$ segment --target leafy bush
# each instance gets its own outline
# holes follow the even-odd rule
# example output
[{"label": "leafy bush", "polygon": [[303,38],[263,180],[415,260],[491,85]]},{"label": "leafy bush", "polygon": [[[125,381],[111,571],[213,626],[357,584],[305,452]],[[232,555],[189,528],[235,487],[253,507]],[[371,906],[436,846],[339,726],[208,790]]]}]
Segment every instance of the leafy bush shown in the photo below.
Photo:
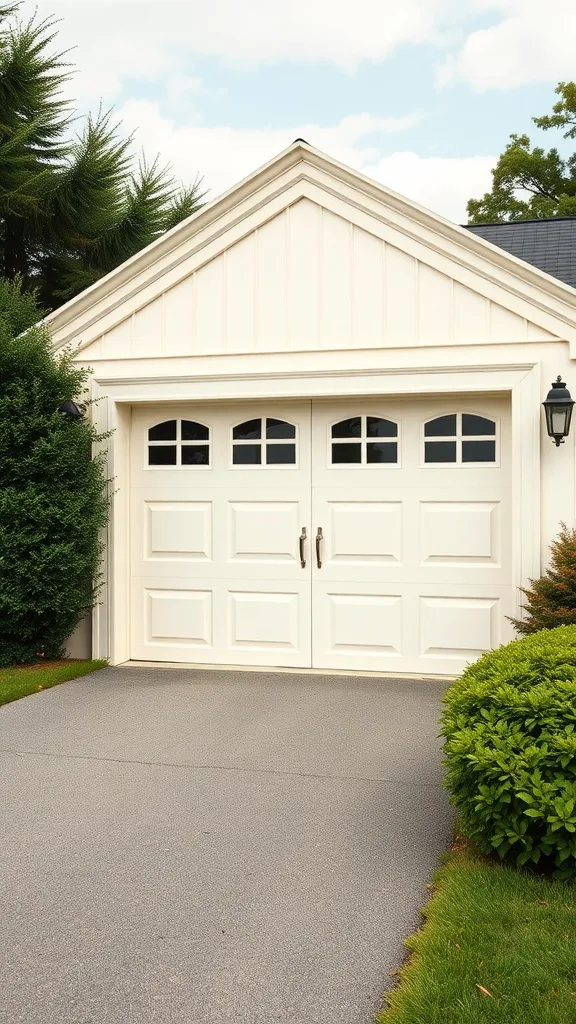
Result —
[{"label": "leafy bush", "polygon": [[46,329],[32,326],[21,338],[14,334],[38,312],[28,294],[20,294],[19,284],[0,287],[0,667],[34,660],[39,653],[51,658],[61,655],[65,642],[82,616],[92,605],[97,588],[94,582],[100,557],[99,530],[106,525],[108,508],[107,489],[101,458],[92,459],[92,445],[100,439],[88,420],[73,421],[56,411],[62,402],[79,397],[85,390],[89,371],[74,367],[70,356],[53,357]]},{"label": "leafy bush", "polygon": [[447,787],[460,813],[462,829],[482,853],[497,852],[501,858],[554,870],[557,877],[576,877],[576,626],[564,626],[527,636],[480,657],[448,690],[444,698],[443,727]]},{"label": "leafy bush", "polygon": [[528,614],[522,619],[511,619],[517,632],[524,634],[534,633],[542,629],[551,629],[561,625],[576,624],[576,529],[569,529],[563,522],[558,538],[552,544],[550,566],[544,575],[538,579],[530,581],[531,587],[521,589],[528,601],[523,607]]}]

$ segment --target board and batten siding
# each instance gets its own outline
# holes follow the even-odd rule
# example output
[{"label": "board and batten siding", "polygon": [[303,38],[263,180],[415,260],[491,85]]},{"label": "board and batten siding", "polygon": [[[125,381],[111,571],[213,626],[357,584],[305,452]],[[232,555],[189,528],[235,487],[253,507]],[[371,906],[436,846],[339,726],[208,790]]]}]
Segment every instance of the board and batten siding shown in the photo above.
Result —
[{"label": "board and batten siding", "polygon": [[84,358],[136,358],[266,352],[479,344],[546,340],[554,337],[536,325],[308,199],[301,199],[167,290],[88,346]]}]

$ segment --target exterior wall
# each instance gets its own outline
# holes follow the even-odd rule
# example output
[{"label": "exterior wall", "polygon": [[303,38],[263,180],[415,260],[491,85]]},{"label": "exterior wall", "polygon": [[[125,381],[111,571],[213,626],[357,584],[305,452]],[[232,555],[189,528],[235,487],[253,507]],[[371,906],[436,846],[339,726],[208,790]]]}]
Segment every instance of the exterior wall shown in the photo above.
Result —
[{"label": "exterior wall", "polygon": [[89,659],[92,655],[92,620],[91,616],[87,616],[80,621],[74,632],[68,640],[66,647],[66,656],[72,658]]},{"label": "exterior wall", "polygon": [[86,359],[165,357],[193,355],[318,350],[429,345],[451,345],[540,341],[555,337],[550,332],[432,266],[424,257],[418,258],[310,200],[302,198],[152,300],[95,341],[83,353]]}]

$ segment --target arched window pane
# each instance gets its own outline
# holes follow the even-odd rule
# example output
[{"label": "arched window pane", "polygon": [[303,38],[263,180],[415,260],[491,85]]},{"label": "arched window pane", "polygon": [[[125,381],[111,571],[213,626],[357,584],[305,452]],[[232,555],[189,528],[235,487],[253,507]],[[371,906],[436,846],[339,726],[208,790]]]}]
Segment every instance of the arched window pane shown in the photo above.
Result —
[{"label": "arched window pane", "polygon": [[169,421],[165,421],[150,428],[148,432],[149,441],[175,441],[177,436],[177,420],[171,420]]},{"label": "arched window pane", "polygon": [[447,437],[456,436],[457,430],[457,418],[456,414],[452,414],[439,417],[425,424],[424,432],[426,437]]},{"label": "arched window pane", "polygon": [[292,439],[296,437],[296,430],[294,425],[282,420],[271,418],[267,418],[266,423],[266,439]]},{"label": "arched window pane", "polygon": [[209,439],[209,428],[202,424],[192,421],[182,420],[181,428],[182,432],[182,440],[187,441],[201,441]]},{"label": "arched window pane", "polygon": [[361,438],[361,416],[348,418],[332,426],[332,438]]},{"label": "arched window pane", "polygon": [[464,413],[462,417],[462,432],[463,436],[495,435],[496,431],[496,426],[495,422],[487,418],[472,414]]},{"label": "arched window pane", "polygon": [[398,437],[398,428],[397,424],[384,418],[367,416],[367,437]]},{"label": "arched window pane", "polygon": [[233,428],[233,440],[254,440],[261,439],[262,433],[262,422],[260,418],[250,420],[238,425]]}]

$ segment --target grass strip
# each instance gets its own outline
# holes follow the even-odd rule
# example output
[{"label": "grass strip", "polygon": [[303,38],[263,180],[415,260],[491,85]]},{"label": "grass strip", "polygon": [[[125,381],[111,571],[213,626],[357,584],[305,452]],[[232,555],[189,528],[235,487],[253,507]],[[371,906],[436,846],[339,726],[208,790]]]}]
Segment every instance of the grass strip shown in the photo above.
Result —
[{"label": "grass strip", "polygon": [[0,669],[0,705],[14,701],[20,698],[40,691],[95,671],[106,666],[107,662],[102,660],[70,661],[63,660],[59,664],[26,666],[6,669]]},{"label": "grass strip", "polygon": [[464,851],[451,853],[444,867],[436,874],[434,895],[424,911],[424,927],[406,942],[411,955],[399,974],[398,987],[385,997],[389,1008],[376,1015],[377,1024],[569,1024],[576,1021],[576,885],[543,879],[515,869],[489,863]]}]

